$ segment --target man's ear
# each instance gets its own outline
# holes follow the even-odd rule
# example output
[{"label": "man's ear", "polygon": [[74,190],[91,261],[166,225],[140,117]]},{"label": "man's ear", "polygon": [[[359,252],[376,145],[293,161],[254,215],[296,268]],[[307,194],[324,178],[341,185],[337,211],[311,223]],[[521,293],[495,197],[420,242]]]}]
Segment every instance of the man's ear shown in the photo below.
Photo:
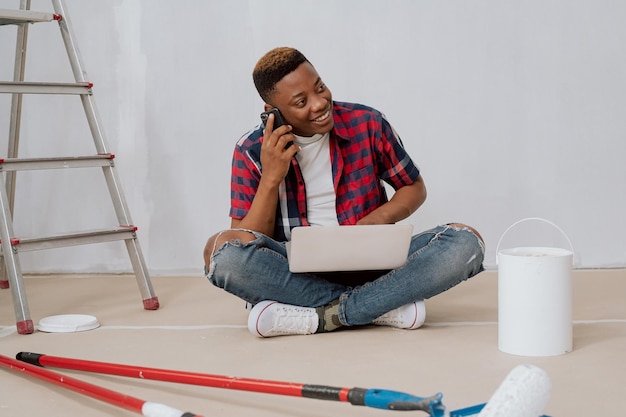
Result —
[{"label": "man's ear", "polygon": [[264,106],[264,110],[267,111],[275,107],[273,107],[273,106],[267,103],[265,103]]}]

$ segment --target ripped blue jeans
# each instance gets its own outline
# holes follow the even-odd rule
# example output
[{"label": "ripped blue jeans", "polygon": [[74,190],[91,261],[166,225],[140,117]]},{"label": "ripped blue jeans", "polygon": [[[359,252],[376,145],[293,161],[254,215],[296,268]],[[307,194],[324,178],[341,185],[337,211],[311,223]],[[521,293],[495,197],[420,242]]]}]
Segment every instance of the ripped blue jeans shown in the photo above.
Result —
[{"label": "ripped blue jeans", "polygon": [[257,238],[244,244],[238,241],[225,243],[214,251],[206,277],[215,285],[252,304],[265,300],[272,300],[288,304],[309,307],[318,307],[339,299],[339,320],[344,326],[365,325],[391,310],[412,302],[430,298],[447,290],[475,275],[483,270],[484,244],[471,230],[444,225],[423,232],[412,237],[407,263],[402,267],[388,271],[362,271],[346,273],[290,273],[288,265],[285,243],[276,241],[260,233],[252,232]]}]

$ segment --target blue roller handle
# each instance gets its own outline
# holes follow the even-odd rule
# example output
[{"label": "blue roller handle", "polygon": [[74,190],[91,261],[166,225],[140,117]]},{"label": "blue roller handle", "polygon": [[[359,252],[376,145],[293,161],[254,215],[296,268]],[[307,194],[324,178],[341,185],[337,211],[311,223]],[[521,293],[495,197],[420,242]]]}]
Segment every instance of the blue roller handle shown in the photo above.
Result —
[{"label": "blue roller handle", "polygon": [[[353,405],[363,405],[374,408],[402,411],[423,411],[428,413],[432,417],[466,417],[477,416],[485,406],[486,403],[476,405],[452,411],[448,414],[445,407],[442,403],[443,393],[438,393],[430,397],[418,397],[404,393],[395,391],[379,389],[369,389],[364,391],[361,399],[353,398]],[[546,414],[539,417],[549,417]]]},{"label": "blue roller handle", "polygon": [[438,393],[430,397],[418,397],[408,394],[395,391],[378,389],[370,389],[365,392],[363,405],[370,407],[383,409],[404,411],[415,410],[419,410],[427,412],[433,417],[443,417],[445,414],[445,407],[442,403],[442,393]]}]

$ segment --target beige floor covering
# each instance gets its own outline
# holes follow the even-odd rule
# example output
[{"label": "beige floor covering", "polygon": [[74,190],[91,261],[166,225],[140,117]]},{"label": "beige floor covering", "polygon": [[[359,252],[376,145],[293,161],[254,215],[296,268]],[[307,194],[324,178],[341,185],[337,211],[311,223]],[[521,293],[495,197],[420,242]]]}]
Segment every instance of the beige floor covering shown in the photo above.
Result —
[{"label": "beige floor covering", "polygon": [[[213,287],[202,277],[152,277],[161,306],[158,311],[143,311],[134,277],[130,275],[100,275],[57,277],[26,277],[25,282],[32,319],[36,324],[42,317],[71,313],[96,315],[102,325],[99,329],[77,333],[52,333],[16,334],[10,290],[0,290],[0,354],[13,357],[17,352],[28,351],[75,358],[241,377],[345,387],[382,388],[423,396],[442,392],[448,409],[456,409],[487,401],[509,372],[518,364],[533,364],[546,370],[553,383],[552,396],[544,413],[554,416],[622,416],[626,405],[626,270],[574,270],[574,351],[564,355],[548,357],[522,357],[499,352],[497,345],[497,272],[488,271],[427,302],[427,321],[423,328],[413,332],[374,326],[319,335],[257,339],[246,328],[247,314],[241,301]],[[398,412],[355,406],[344,403],[90,374],[67,370],[59,372],[146,400],[157,402],[205,416],[295,416],[299,417],[346,416],[384,416]],[[0,416],[64,416],[129,416],[138,414],[0,368]],[[426,415],[422,411],[403,415]]]}]

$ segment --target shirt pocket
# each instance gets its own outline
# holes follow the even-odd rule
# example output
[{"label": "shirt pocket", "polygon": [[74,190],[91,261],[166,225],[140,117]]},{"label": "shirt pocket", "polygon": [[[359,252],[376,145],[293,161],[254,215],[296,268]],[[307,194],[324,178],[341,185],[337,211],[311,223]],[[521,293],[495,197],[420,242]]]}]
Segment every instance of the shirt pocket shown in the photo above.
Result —
[{"label": "shirt pocket", "polygon": [[345,174],[345,203],[350,204],[353,208],[354,212],[366,214],[378,207],[380,199],[379,181],[375,174],[372,166],[368,166]]}]

